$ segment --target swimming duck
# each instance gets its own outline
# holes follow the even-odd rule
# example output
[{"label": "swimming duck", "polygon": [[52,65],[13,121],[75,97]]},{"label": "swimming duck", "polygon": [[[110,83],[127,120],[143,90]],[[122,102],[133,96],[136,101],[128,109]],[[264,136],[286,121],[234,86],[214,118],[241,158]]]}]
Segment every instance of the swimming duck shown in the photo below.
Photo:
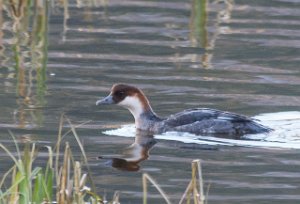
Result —
[{"label": "swimming duck", "polygon": [[260,124],[256,121],[248,117],[232,113],[214,109],[204,108],[200,108],[188,109],[165,118],[159,117],[153,110],[148,99],[142,91],[137,87],[125,84],[115,84],[112,88],[110,94],[106,97],[96,101],[96,105],[103,105],[114,104],[128,109],[134,117],[136,129],[153,133],[154,134],[162,133],[170,131],[185,132],[192,133],[198,135],[204,135],[238,139],[245,134],[251,134],[266,133],[272,130],[271,129]]}]

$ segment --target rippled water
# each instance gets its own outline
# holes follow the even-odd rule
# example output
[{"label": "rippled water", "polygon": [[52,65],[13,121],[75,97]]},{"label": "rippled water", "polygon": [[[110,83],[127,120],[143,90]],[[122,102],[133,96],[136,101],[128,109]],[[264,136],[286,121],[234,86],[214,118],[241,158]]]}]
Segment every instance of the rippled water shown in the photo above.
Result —
[{"label": "rippled water", "polygon": [[[60,115],[63,111],[76,124],[90,121],[78,129],[79,134],[84,142],[98,190],[111,196],[115,190],[120,190],[122,203],[141,203],[142,194],[141,173],[147,172],[155,178],[175,203],[179,200],[189,182],[190,174],[190,162],[194,159],[203,159],[203,170],[206,189],[209,185],[208,203],[298,203],[300,199],[299,145],[299,122],[291,122],[290,118],[282,118],[279,112],[300,111],[300,71],[299,67],[300,41],[300,2],[293,0],[246,1],[241,0],[215,1],[206,2],[198,0],[188,1],[128,1],[112,0],[108,1],[77,1],[53,2],[49,4],[48,17],[42,15],[36,18],[21,19],[23,27],[13,19],[10,7],[0,5],[0,65],[0,141],[8,146],[14,146],[6,130],[11,129],[19,140],[33,140],[43,144],[53,143],[56,139]],[[162,116],[193,107],[204,107],[220,109],[257,117],[265,122],[272,120],[274,127],[285,127],[289,134],[282,132],[275,138],[249,137],[253,141],[242,140],[248,144],[224,145],[224,141],[217,141],[212,138],[201,143],[174,140],[173,134],[150,139],[136,139],[128,137],[121,137],[116,133],[109,135],[104,134],[108,130],[116,130],[124,124],[131,124],[133,120],[128,111],[115,107],[102,109],[94,105],[98,98],[107,94],[112,84],[118,82],[135,84],[144,90],[149,98],[155,111]],[[137,172],[120,171],[120,161],[132,161],[137,158],[143,162],[137,164],[132,162],[126,167],[139,168]],[[4,172],[9,166],[8,158],[0,153],[0,171]],[[149,198],[150,204],[163,202],[154,189]],[[38,7],[31,15],[47,13],[45,7]],[[272,145],[252,145],[263,140]],[[208,142],[221,142],[216,146],[208,146]],[[284,148],[279,142],[293,145]],[[273,123],[279,118],[282,123]],[[115,163],[119,168],[111,168]],[[260,115],[268,112],[272,115]],[[104,159],[97,159],[100,155]]]}]

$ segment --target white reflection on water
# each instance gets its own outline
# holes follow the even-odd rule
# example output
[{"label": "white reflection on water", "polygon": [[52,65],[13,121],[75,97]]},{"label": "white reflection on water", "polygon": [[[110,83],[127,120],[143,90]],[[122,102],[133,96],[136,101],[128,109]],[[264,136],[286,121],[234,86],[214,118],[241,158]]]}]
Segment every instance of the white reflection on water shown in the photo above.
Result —
[{"label": "white reflection on water", "polygon": [[[254,147],[277,148],[285,148],[300,149],[300,112],[296,111],[289,112],[267,113],[258,115],[253,118],[258,120],[262,124],[275,130],[267,134],[262,134],[248,135],[244,136],[244,140],[238,140],[219,138],[208,136],[200,136],[188,133],[173,132],[169,132],[159,135],[155,135],[156,140],[157,139],[178,141],[188,143],[215,145],[238,146]],[[103,134],[110,135],[126,137],[135,137],[135,128],[133,124],[129,125],[125,125],[120,128],[111,130],[106,130]]]}]

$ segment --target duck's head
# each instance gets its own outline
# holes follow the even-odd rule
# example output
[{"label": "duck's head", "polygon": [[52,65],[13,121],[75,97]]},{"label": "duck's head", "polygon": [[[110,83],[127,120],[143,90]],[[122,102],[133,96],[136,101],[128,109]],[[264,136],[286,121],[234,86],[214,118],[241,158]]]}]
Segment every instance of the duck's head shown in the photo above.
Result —
[{"label": "duck's head", "polygon": [[100,99],[101,100],[96,101],[96,105],[102,105],[115,104],[126,108],[132,113],[135,118],[139,116],[141,114],[146,111],[151,110],[151,108],[149,104],[149,102],[146,97],[141,90],[133,86],[124,84],[114,84],[112,88],[110,94],[104,98]]}]

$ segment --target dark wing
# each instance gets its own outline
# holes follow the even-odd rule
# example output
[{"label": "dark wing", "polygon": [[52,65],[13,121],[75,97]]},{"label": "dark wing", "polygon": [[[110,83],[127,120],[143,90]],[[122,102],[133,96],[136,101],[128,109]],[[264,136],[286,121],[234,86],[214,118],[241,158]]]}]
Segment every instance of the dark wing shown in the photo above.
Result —
[{"label": "dark wing", "polygon": [[166,124],[173,127],[180,126],[193,123],[198,121],[211,120],[222,120],[234,122],[248,122],[252,121],[251,119],[245,116],[240,115],[228,112],[226,112],[214,109],[202,108],[198,108],[194,109],[189,109],[170,116],[170,117],[165,120]]},{"label": "dark wing", "polygon": [[219,110],[203,108],[198,108],[196,109],[192,109],[186,110],[176,114],[172,115],[165,120],[165,124],[171,129],[182,132],[189,132],[197,134],[212,134],[216,136],[227,137],[231,135],[235,138],[239,138],[240,135],[249,134],[263,132],[267,132],[271,130],[257,123],[248,117],[228,112],[224,112]]}]

